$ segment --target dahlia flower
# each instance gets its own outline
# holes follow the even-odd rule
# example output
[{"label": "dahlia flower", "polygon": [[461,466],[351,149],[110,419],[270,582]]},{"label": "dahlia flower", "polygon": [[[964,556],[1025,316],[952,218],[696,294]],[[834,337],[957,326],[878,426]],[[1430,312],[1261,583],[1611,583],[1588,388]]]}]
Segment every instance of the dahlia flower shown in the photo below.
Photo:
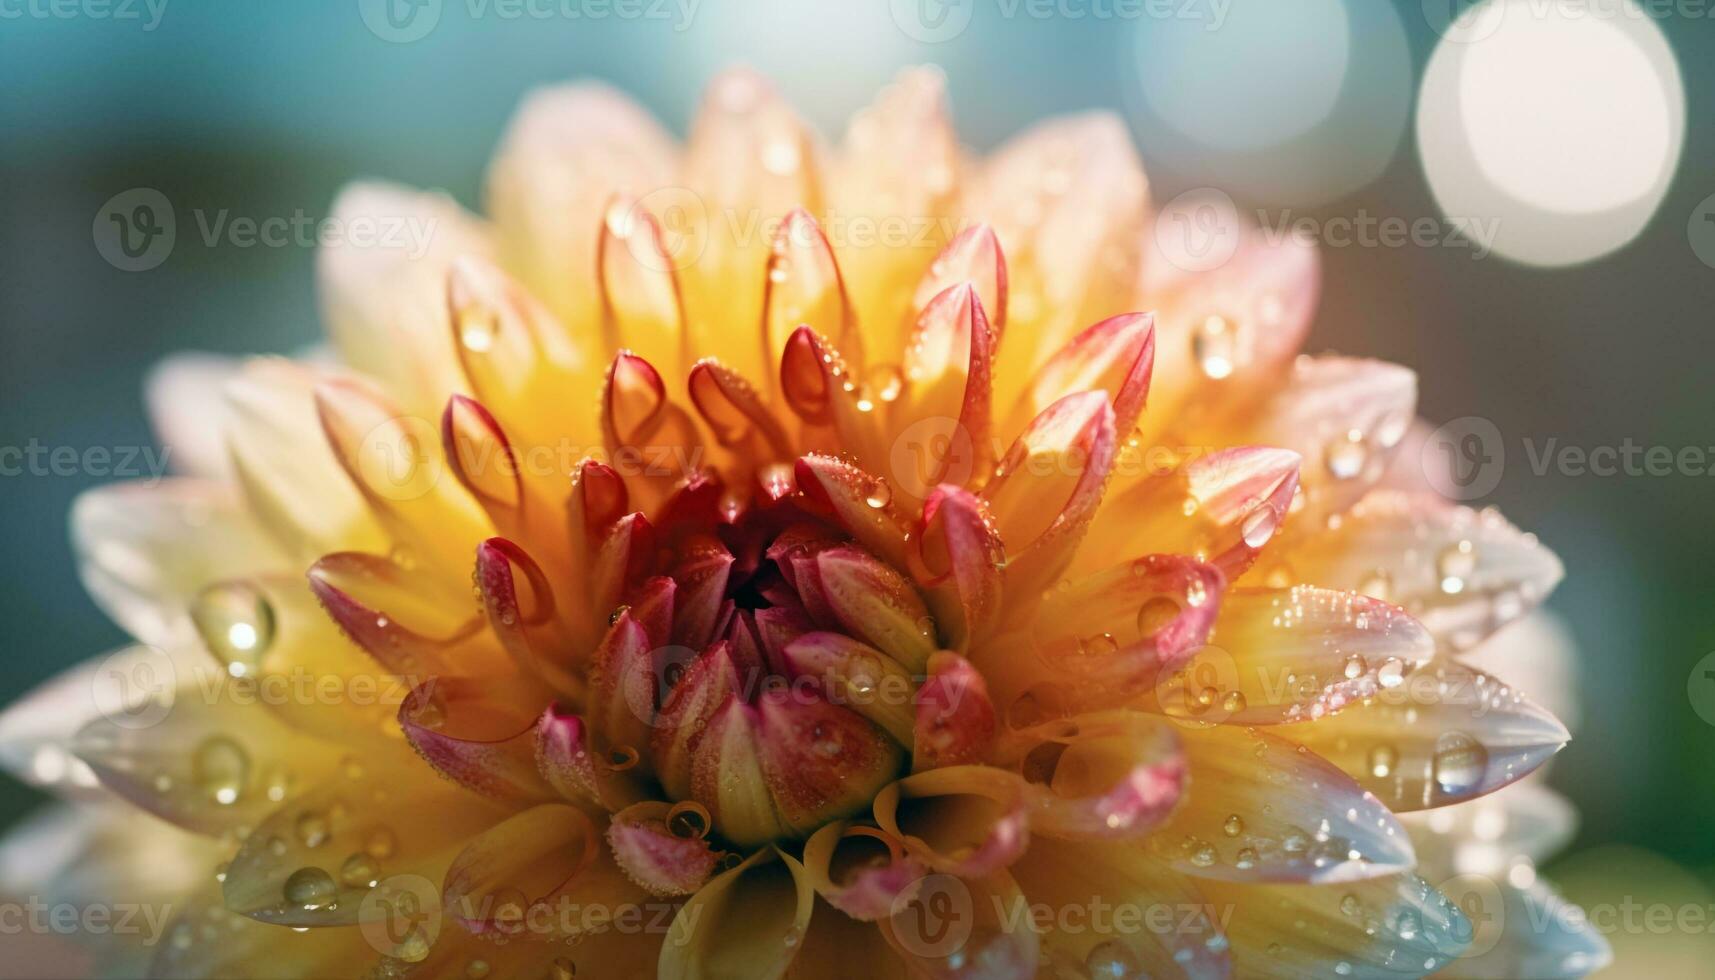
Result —
[{"label": "dahlia flower", "polygon": [[0,865],[7,887],[170,905],[174,922],[153,949],[102,943],[115,968],[157,976],[850,977],[1577,975],[1606,961],[1602,941],[1575,923],[1532,928],[1522,914],[1498,936],[1435,886],[1475,872],[1507,910],[1554,908],[1530,863],[1566,829],[1565,807],[1536,783],[1459,807],[1527,777],[1569,739],[1560,721],[1464,657],[1547,595],[1562,569],[1530,534],[1434,494],[1414,444],[1415,375],[1371,359],[1300,355],[1320,289],[1314,250],[1249,232],[1225,264],[1180,270],[1159,249],[1146,179],[1121,122],[1097,113],[1043,123],[981,160],[958,146],[936,72],[907,72],[828,146],[754,73],[716,78],[683,149],[622,95],[589,83],[536,92],[516,116],[489,175],[487,220],[435,195],[364,183],[338,198],[336,220],[407,218],[433,230],[428,251],[329,244],[319,265],[332,356],[169,362],[151,389],[161,431],[186,472],[161,486],[100,488],[76,504],[73,532],[91,593],[140,643],[35,694],[0,724],[15,768],[76,802],[16,832]]}]

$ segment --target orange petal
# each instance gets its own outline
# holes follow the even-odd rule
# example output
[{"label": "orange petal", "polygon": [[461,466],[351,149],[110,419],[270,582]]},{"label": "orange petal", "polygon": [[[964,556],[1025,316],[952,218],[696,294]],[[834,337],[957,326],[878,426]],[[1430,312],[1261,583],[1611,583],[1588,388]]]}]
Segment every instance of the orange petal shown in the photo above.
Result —
[{"label": "orange petal", "polygon": [[658,976],[666,980],[719,980],[730,977],[781,978],[790,968],[811,925],[815,893],[803,866],[794,858],[770,847],[758,850],[744,862],[711,880],[682,907],[669,930],[658,966]]},{"label": "orange petal", "polygon": [[799,440],[817,450],[837,450],[854,458],[860,464],[878,470],[886,458],[873,401],[859,388],[858,379],[840,350],[813,328],[803,325],[787,336],[779,365],[780,390],[788,407],[803,421],[806,430]]},{"label": "orange petal", "polygon": [[824,700],[855,712],[889,733],[901,745],[912,745],[915,725],[912,701],[917,681],[906,668],[887,655],[842,633],[807,632],[790,641],[783,650],[783,667],[793,679],[809,682]]},{"label": "orange petal", "polygon": [[502,538],[491,538],[478,548],[474,577],[490,628],[517,665],[565,696],[581,696],[586,688],[582,674],[583,652],[556,614],[558,607],[549,578],[529,554],[512,542]]},{"label": "orange petal", "polygon": [[894,567],[904,567],[909,531],[895,509],[890,484],[834,456],[809,455],[800,458],[795,465],[796,484],[810,504],[825,511],[863,547]]},{"label": "orange petal", "polygon": [[1028,846],[1028,810],[1025,781],[1014,773],[988,766],[967,765],[934,769],[911,775],[885,788],[874,800],[874,818],[882,830],[901,840],[912,856],[933,870],[968,878],[984,876],[1013,863]]},{"label": "orange petal", "polygon": [[757,700],[755,730],[761,774],[780,820],[791,836],[804,837],[829,820],[852,816],[864,808],[881,788],[894,779],[903,767],[904,753],[897,742],[858,713],[828,703],[813,692],[788,688],[766,689]]},{"label": "orange petal", "polygon": [[496,933],[517,940],[561,943],[590,929],[588,917],[566,912],[590,906],[602,906],[615,911],[644,902],[648,894],[621,872],[602,840],[602,828],[577,807],[563,804],[543,804],[517,813],[473,838],[447,868],[443,889],[447,913],[462,927],[476,934]]},{"label": "orange petal", "polygon": [[857,920],[868,922],[888,916],[927,872],[923,866],[906,855],[900,842],[871,826],[837,820],[825,825],[807,840],[804,846],[804,869],[818,894],[836,909]]},{"label": "orange petal", "polygon": [[1150,833],[1168,817],[1184,795],[1190,767],[1172,727],[1164,720],[1128,710],[1074,716],[1028,729],[1009,738],[1009,755],[1017,755],[1016,769],[1027,782],[1031,830],[1041,836],[1078,840],[1132,839]]},{"label": "orange petal", "polygon": [[992,461],[992,332],[973,283],[960,283],[935,296],[919,316],[907,351],[904,394],[895,410],[899,422],[907,422],[890,456],[899,488],[918,498],[925,497],[938,483],[971,484]]},{"label": "orange petal", "polygon": [[899,571],[859,548],[841,546],[821,552],[815,559],[819,582],[830,608],[850,633],[883,651],[911,671],[921,671],[936,647],[933,625],[921,596]]},{"label": "orange petal", "polygon": [[1139,445],[1128,441],[1115,464],[1117,478],[1077,556],[1073,572],[1090,572],[1147,551],[1197,555],[1216,564],[1230,580],[1242,574],[1274,537],[1289,512],[1298,485],[1301,457],[1293,451],[1262,446],[1246,446],[1217,451],[1182,462],[1176,457],[1157,459]]},{"label": "orange petal", "polygon": [[1154,320],[1148,313],[1130,313],[1108,318],[1085,329],[1039,368],[1007,423],[1005,432],[1019,432],[1036,416],[1063,397],[1080,392],[1101,390],[1107,393],[1115,413],[1115,432],[1130,434],[1143,411],[1153,370],[1155,353]]},{"label": "orange petal", "polygon": [[801,326],[807,326],[829,338],[859,366],[863,363],[861,338],[833,250],[813,217],[802,208],[795,208],[783,218],[772,239],[767,268],[762,325],[763,363],[770,364],[779,361],[789,336]]},{"label": "orange petal", "polygon": [[1007,309],[1007,275],[1005,257],[993,228],[986,224],[978,224],[959,232],[936,257],[917,286],[912,305],[920,313],[928,308],[932,300],[950,287],[967,282],[973,285],[986,313],[991,336],[988,346],[991,353],[999,349],[1004,332]]}]

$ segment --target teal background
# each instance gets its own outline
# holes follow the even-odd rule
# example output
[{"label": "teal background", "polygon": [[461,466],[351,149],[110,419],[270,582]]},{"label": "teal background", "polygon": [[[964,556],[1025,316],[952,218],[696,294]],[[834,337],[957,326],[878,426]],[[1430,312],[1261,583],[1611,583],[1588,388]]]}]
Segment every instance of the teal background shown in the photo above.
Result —
[{"label": "teal background", "polygon": [[[982,149],[1045,114],[1095,107],[1129,109],[1128,34],[1110,22],[977,17],[958,39],[922,45],[898,33],[885,2],[703,3],[687,31],[656,22],[474,20],[452,0],[433,34],[413,44],[387,44],[365,29],[353,0],[282,3],[170,0],[159,28],[85,19],[0,19],[0,444],[126,445],[149,441],[139,388],[146,367],[172,350],[293,351],[318,337],[310,249],[205,247],[185,225],[195,207],[253,216],[323,214],[344,181],[370,175],[446,190],[477,208],[484,165],[521,94],[536,83],[595,76],[627,89],[681,133],[706,77],[738,60],[766,69],[828,134],[901,66],[933,60],[946,68],[961,137]],[[1663,21],[1685,80],[1688,126],[1679,171],[1657,216],[1633,244],[1591,264],[1547,271],[1447,250],[1329,250],[1324,303],[1310,347],[1371,354],[1411,364],[1421,376],[1421,414],[1437,422],[1472,414],[1493,418],[1515,450],[1521,437],[1592,446],[1622,442],[1715,447],[1715,399],[1710,382],[1715,274],[1687,245],[1687,219],[1715,186],[1715,19]],[[1574,855],[1655,853],[1706,887],[1715,857],[1715,731],[1690,710],[1686,683],[1693,664],[1715,648],[1715,477],[1536,477],[1520,459],[1488,500],[1557,549],[1570,573],[1550,604],[1574,629],[1585,657],[1584,729],[1555,765],[1553,781],[1583,812]],[[66,509],[87,478],[0,478],[1,703],[65,667],[123,642],[78,586],[64,531]],[[161,268],[137,275],[114,270],[92,248],[90,220],[107,197],[135,185],[161,189],[179,208],[179,247]],[[1436,215],[1408,125],[1391,163],[1375,182],[1304,214]],[[1414,77],[1436,40],[1413,0],[1398,3]],[[1144,142],[1158,200],[1201,183],[1190,168],[1169,166]],[[0,824],[37,802],[31,791],[0,783]]]}]

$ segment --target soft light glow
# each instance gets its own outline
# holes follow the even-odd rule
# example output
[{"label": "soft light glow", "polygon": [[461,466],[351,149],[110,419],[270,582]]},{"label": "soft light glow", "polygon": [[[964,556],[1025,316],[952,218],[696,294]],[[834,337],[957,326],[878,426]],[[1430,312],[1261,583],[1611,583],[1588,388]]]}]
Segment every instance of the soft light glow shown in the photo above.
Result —
[{"label": "soft light glow", "polygon": [[1661,201],[1679,157],[1684,132],[1684,93],[1677,64],[1658,26],[1629,0],[1603,6],[1603,15],[1568,0],[1493,0],[1467,13],[1466,30],[1450,32],[1430,58],[1420,98],[1418,132],[1423,164],[1437,199],[1450,218],[1494,220],[1497,224],[1496,252],[1530,264],[1567,265],[1597,257],[1625,245],[1642,229]]}]

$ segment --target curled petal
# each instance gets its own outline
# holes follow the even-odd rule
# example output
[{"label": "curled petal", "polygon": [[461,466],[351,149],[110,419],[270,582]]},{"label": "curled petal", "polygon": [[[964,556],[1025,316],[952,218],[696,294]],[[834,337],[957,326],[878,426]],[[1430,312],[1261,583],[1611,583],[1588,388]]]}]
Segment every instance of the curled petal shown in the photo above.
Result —
[{"label": "curled petal", "polygon": [[604,333],[609,349],[625,348],[677,374],[688,364],[689,337],[684,317],[683,301],[674,262],[657,220],[634,198],[622,195],[610,202],[601,225],[596,268],[602,296]]},{"label": "curled petal", "polygon": [[1289,589],[1233,589],[1225,595],[1208,645],[1157,678],[1153,694],[1156,708],[1178,718],[1239,724],[1274,724],[1323,718],[1372,697],[1432,658],[1435,646],[1427,630],[1395,606],[1352,593],[1300,586]]},{"label": "curled petal", "polygon": [[927,665],[927,678],[915,696],[916,712],[912,765],[914,771],[986,761],[996,732],[995,712],[982,676],[970,662],[952,652],[942,651],[931,656]]},{"label": "curled petal", "polygon": [[581,695],[585,683],[576,668],[580,660],[576,642],[565,631],[556,613],[557,605],[552,586],[543,570],[522,548],[503,538],[491,538],[478,548],[474,577],[487,615],[488,624],[517,665],[567,696]]},{"label": "curled petal", "polygon": [[1285,884],[1241,885],[1203,880],[1198,889],[1218,908],[1232,910],[1225,929],[1231,942],[1234,975],[1316,980],[1328,976],[1331,961],[1335,972],[1361,977],[1427,976],[1451,964],[1467,946],[1472,934],[1471,923],[1456,905],[1423,879],[1408,873],[1349,883],[1337,888],[1308,888]]},{"label": "curled petal", "polygon": [[1172,813],[1185,791],[1190,767],[1171,727],[1165,721],[1135,712],[1119,711],[1074,716],[1028,729],[1009,739],[1009,754],[1017,756],[1016,768],[1026,781],[1032,832],[1043,836],[1077,840],[1137,838],[1152,831]]},{"label": "curled petal", "polygon": [[1176,667],[1206,643],[1220,608],[1225,579],[1215,567],[1179,555],[1149,555],[1075,582],[1046,594],[1031,632],[1036,656],[1056,681],[1081,688],[1089,703],[1115,704],[1150,683],[1162,668]]},{"label": "curled petal", "polygon": [[969,484],[992,462],[992,333],[974,283],[955,284],[932,299],[917,320],[906,355],[905,386],[896,411],[902,420],[912,420],[889,455],[899,487],[914,497],[924,497],[940,483]]},{"label": "curled petal", "polygon": [[412,233],[405,236],[381,235],[377,241],[328,243],[316,251],[316,275],[323,319],[341,362],[385,383],[413,412],[435,411],[450,392],[463,389],[464,383],[441,295],[441,285],[449,264],[462,255],[491,256],[494,251],[488,227],[446,195],[367,180],[344,187],[333,203],[329,220],[343,228],[404,227]]},{"label": "curled petal", "polygon": [[1115,432],[1131,433],[1143,411],[1155,362],[1154,317],[1145,313],[1130,313],[1108,318],[1085,329],[1039,368],[1008,423],[1006,432],[1020,432],[1028,422],[1066,395],[1097,390],[1106,392],[1115,413]]},{"label": "curled petal", "polygon": [[824,826],[809,838],[804,847],[805,870],[818,894],[836,909],[857,920],[869,922],[888,916],[903,902],[908,900],[908,893],[927,872],[923,866],[906,855],[900,843],[874,827],[837,820]]},{"label": "curled petal", "polygon": [[816,893],[803,866],[794,858],[771,847],[758,850],[742,863],[711,880],[682,906],[669,929],[658,966],[658,975],[665,980],[721,980],[738,977],[778,980],[791,967],[810,928]]},{"label": "curled petal", "polygon": [[1301,456],[1289,450],[1260,446],[1247,446],[1217,451],[1180,464],[1177,457],[1155,460],[1147,448],[1128,442],[1116,462],[1117,485],[1104,502],[1074,564],[1074,572],[1089,572],[1144,551],[1205,555],[1231,580],[1242,574],[1274,536],[1290,510],[1298,484]]},{"label": "curled petal", "polygon": [[1069,395],[1042,412],[1010,448],[982,493],[1009,555],[1007,587],[1027,596],[1052,582],[1067,567],[1100,503],[1115,449],[1114,413],[1105,393],[1098,391]]},{"label": "curled petal", "polygon": [[826,821],[856,814],[902,770],[904,753],[897,742],[858,713],[828,703],[817,694],[776,687],[763,692],[757,703],[756,724],[757,753],[761,774],[780,820],[793,836],[804,837]]},{"label": "curled petal", "polygon": [[804,679],[813,682],[820,696],[831,703],[850,709],[886,731],[902,745],[912,744],[915,726],[912,698],[916,680],[908,670],[891,657],[844,634],[829,632],[806,632],[785,645],[782,658],[785,669],[794,680]]},{"label": "curled petal", "polygon": [[1206,729],[1183,729],[1180,738],[1192,780],[1176,813],[1148,842],[1151,853],[1181,873],[1203,878],[1253,882],[1284,881],[1323,884],[1349,882],[1396,874],[1414,866],[1415,854],[1406,830],[1381,802],[1321,757],[1262,730],[1216,725]]},{"label": "curled petal", "polygon": [[885,788],[874,800],[874,817],[880,829],[902,841],[910,855],[931,869],[963,878],[980,877],[1008,866],[1028,847],[1027,784],[1016,774],[994,767],[967,765],[935,769],[911,775]]},{"label": "curled petal", "polygon": [[541,776],[560,796],[572,802],[595,806],[613,812],[639,801],[644,795],[642,781],[633,769],[617,767],[615,758],[596,747],[584,718],[551,704],[538,721],[535,738],[536,765]]},{"label": "curled petal", "polygon": [[704,357],[691,369],[688,384],[690,397],[700,416],[712,431],[720,444],[731,449],[739,464],[751,467],[767,459],[784,460],[790,456],[790,448],[785,431],[749,382],[716,359]]},{"label": "curled petal", "polygon": [[338,459],[396,545],[411,550],[426,568],[462,568],[476,545],[485,535],[489,523],[455,481],[445,479],[437,429],[424,419],[405,415],[377,392],[351,381],[330,381],[316,388],[316,405],[325,433]]},{"label": "curled petal", "polygon": [[460,925],[472,933],[497,935],[537,942],[562,942],[589,929],[589,917],[563,913],[567,910],[600,905],[615,911],[644,902],[647,893],[622,873],[602,841],[602,828],[580,809],[566,804],[543,804],[517,813],[473,838],[447,868],[443,887],[445,910]]},{"label": "curled petal", "polygon": [[431,678],[413,690],[400,707],[399,722],[409,743],[437,772],[463,786],[491,798],[512,801],[532,801],[553,798],[554,790],[543,780],[534,761],[537,735],[536,691],[533,685],[508,684],[504,679]]},{"label": "curled petal", "polygon": [[493,214],[508,262],[575,336],[596,337],[601,298],[577,272],[596,269],[598,240],[611,196],[626,186],[652,188],[672,183],[676,162],[674,140],[647,111],[616,90],[601,84],[583,82],[540,88],[523,101],[509,125],[486,177],[487,212]]},{"label": "curled petal", "polygon": [[1453,662],[1438,661],[1408,676],[1390,682],[1376,696],[1337,715],[1279,729],[1280,733],[1324,755],[1396,811],[1434,808],[1482,795],[1523,778],[1558,752],[1571,737],[1557,718],[1497,679]]},{"label": "curled petal", "polygon": [[998,623],[1001,610],[1005,548],[980,498],[960,488],[944,485],[932,491],[924,507],[922,529],[915,542],[908,544],[907,562],[932,611],[940,638],[954,651],[968,651]]},{"label": "curled petal", "polygon": [[307,574],[310,590],[349,639],[390,670],[403,675],[423,670],[451,674],[504,665],[498,651],[484,648],[478,636],[482,621],[475,616],[461,621],[452,617],[465,607],[435,582],[414,576],[389,557],[346,552],[327,555],[312,565]]},{"label": "curled petal", "polygon": [[812,505],[829,512],[836,523],[847,531],[867,550],[895,567],[903,567],[907,551],[908,527],[895,512],[891,489],[886,482],[836,457],[820,455],[806,455],[796,462],[796,484]]},{"label": "curled petal", "polygon": [[614,816],[607,829],[607,841],[620,868],[635,882],[655,896],[689,895],[697,891],[713,872],[717,863],[717,856],[701,833],[708,831],[707,814],[699,809],[676,811],[672,805],[655,800],[632,805]]},{"label": "curled petal", "polygon": [[1412,495],[1391,491],[1376,491],[1357,504],[1336,526],[1296,542],[1283,557],[1303,579],[1361,591],[1404,607],[1426,625],[1444,645],[1456,651],[1469,649],[1504,625],[1528,612],[1546,597],[1563,576],[1563,564],[1532,535],[1520,531],[1494,511],[1450,505],[1430,495]]},{"label": "curled petal", "polygon": [[921,671],[936,647],[933,623],[921,596],[900,572],[858,548],[843,546],[821,552],[815,559],[818,580],[829,607],[848,632],[874,645],[910,670]]},{"label": "curled petal", "polygon": [[919,312],[926,310],[932,301],[950,287],[968,282],[975,288],[981,307],[988,313],[987,320],[992,336],[988,346],[991,352],[998,349],[1004,332],[1007,309],[1007,277],[1006,264],[999,240],[992,227],[986,224],[977,224],[960,232],[935,259],[916,288],[912,306]]},{"label": "curled petal", "polygon": [[620,351],[607,371],[601,398],[601,423],[605,444],[618,470],[626,474],[635,507],[651,513],[671,494],[676,484],[695,468],[700,450],[700,437],[687,411],[670,401],[665,383],[654,365],[629,351]]},{"label": "curled petal", "polygon": [[1041,839],[1034,840],[1028,853],[1010,869],[1027,895],[1050,908],[1170,908],[1176,911],[1172,927],[1137,929],[1114,917],[1094,918],[1087,924],[1068,921],[1066,929],[1050,926],[1041,939],[1045,961],[1065,968],[1088,971],[1097,977],[1118,976],[1183,976],[1192,980],[1216,980],[1230,976],[1230,945],[1219,926],[1225,919],[1224,910],[1204,900],[1193,879],[1184,878],[1148,856],[1144,848]]},{"label": "curled petal", "polygon": [[841,351],[808,324],[793,331],[785,341],[778,371],[784,401],[807,429],[800,442],[819,450],[837,449],[854,457],[859,464],[877,471],[888,458],[872,401],[859,385],[859,379]]},{"label": "curled petal", "polygon": [[692,793],[694,765],[698,749],[715,717],[729,697],[740,691],[749,678],[742,677],[732,658],[729,645],[722,643],[709,647],[685,665],[662,704],[650,741],[651,755],[657,775],[670,796],[680,799],[688,798]]},{"label": "curled petal", "polygon": [[800,207],[784,216],[771,242],[764,292],[762,361],[766,364],[778,362],[790,335],[802,325],[808,325],[821,334],[833,338],[836,345],[861,365],[861,338],[833,250],[814,218]]}]

